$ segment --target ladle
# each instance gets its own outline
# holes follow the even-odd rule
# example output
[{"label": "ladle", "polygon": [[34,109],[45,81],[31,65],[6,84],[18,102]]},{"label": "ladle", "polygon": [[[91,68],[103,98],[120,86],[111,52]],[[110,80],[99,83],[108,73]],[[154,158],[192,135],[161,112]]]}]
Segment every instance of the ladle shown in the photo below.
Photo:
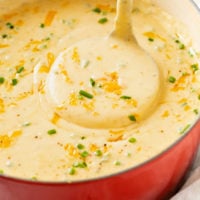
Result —
[{"label": "ladle", "polygon": [[[61,117],[71,123],[88,128],[107,129],[120,128],[135,124],[148,116],[154,108],[159,97],[160,81],[159,69],[152,59],[138,44],[132,32],[132,22],[131,18],[132,4],[133,0],[117,0],[117,13],[115,21],[114,29],[109,36],[103,37],[94,37],[83,40],[76,43],[60,54],[56,60],[50,72],[47,83],[48,93],[48,99]],[[67,80],[63,80],[63,73],[65,74]]]}]

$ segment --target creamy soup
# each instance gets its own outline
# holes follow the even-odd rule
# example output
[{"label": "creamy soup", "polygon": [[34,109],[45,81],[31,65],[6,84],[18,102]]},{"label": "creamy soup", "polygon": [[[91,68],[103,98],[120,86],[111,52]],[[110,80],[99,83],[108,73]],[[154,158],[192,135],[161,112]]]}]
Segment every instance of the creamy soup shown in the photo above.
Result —
[{"label": "creamy soup", "polygon": [[148,66],[141,58],[138,66],[133,64],[138,59],[136,50],[131,43],[108,37],[113,28],[116,11],[116,1],[112,0],[41,0],[17,0],[0,0],[0,135],[0,172],[6,175],[35,180],[58,181],[72,181],[98,177],[118,172],[130,168],[150,159],[168,147],[187,132],[198,118],[200,105],[200,76],[198,54],[193,47],[193,42],[186,27],[171,16],[147,0],[135,0],[132,13],[133,32],[140,47],[147,53],[153,64]]}]

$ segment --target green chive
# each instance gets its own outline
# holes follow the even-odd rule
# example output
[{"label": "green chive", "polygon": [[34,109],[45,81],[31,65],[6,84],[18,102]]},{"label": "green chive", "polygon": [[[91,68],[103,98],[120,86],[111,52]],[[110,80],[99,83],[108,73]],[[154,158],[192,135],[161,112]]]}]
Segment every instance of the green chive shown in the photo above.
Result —
[{"label": "green chive", "polygon": [[174,41],[178,44],[179,44],[179,49],[185,49],[185,45],[184,44],[180,42],[181,41],[177,39],[177,40]]},{"label": "green chive", "polygon": [[29,122],[24,122],[26,123],[22,124],[23,127],[27,127],[31,125],[31,123]]},{"label": "green chive", "polygon": [[86,139],[86,137],[84,136],[82,136],[81,139],[82,140]]},{"label": "green chive", "polygon": [[131,153],[127,153],[127,157],[131,157],[133,155]]},{"label": "green chive", "polygon": [[44,28],[45,26],[44,22],[43,24],[42,22],[40,25],[40,28]]},{"label": "green chive", "polygon": [[181,43],[180,45],[179,43],[179,49],[183,50],[184,48],[185,50],[185,45]]},{"label": "green chive", "polygon": [[84,162],[77,162],[73,164],[74,167],[79,168],[86,168],[87,166],[88,165]]},{"label": "green chive", "polygon": [[83,151],[80,155],[84,158],[86,158],[89,154],[87,151]]},{"label": "green chive", "polygon": [[102,18],[98,20],[98,23],[103,24],[107,22],[109,20],[106,18]]},{"label": "green chive", "polygon": [[116,161],[113,163],[117,166],[120,166],[121,164],[121,162],[120,161]]},{"label": "green chive", "polygon": [[200,100],[200,93],[198,96],[198,100]]},{"label": "green chive", "polygon": [[152,42],[155,40],[152,38],[148,38],[149,41]]},{"label": "green chive", "polygon": [[96,150],[95,154],[97,157],[101,157],[102,155],[102,151],[100,150]]},{"label": "green chive", "polygon": [[126,99],[124,100],[131,99],[131,97],[129,96],[121,96],[120,99]]},{"label": "green chive", "polygon": [[52,38],[48,37],[47,37],[43,40],[48,41]]},{"label": "green chive", "polygon": [[77,147],[80,151],[81,150],[85,148],[86,147],[82,144],[78,144]]},{"label": "green chive", "polygon": [[133,115],[129,115],[128,118],[132,121],[136,121],[136,117]]},{"label": "green chive", "polygon": [[12,84],[14,86],[18,84],[18,80],[16,79],[12,79],[11,85]]},{"label": "green chive", "polygon": [[76,169],[73,167],[72,167],[68,169],[68,172],[70,175],[74,175],[76,173]]},{"label": "green chive", "polygon": [[89,60],[84,60],[82,61],[81,62],[81,68],[87,68],[89,66],[90,62]]},{"label": "green chive", "polygon": [[84,98],[82,95],[78,95],[78,98],[79,100],[83,100]]},{"label": "green chive", "polygon": [[197,116],[199,114],[199,110],[198,109],[194,109],[193,111]]},{"label": "green chive", "polygon": [[10,29],[14,29],[14,25],[12,23],[8,22],[7,24],[6,22],[6,26]]},{"label": "green chive", "polygon": [[3,34],[2,37],[3,38],[7,38],[9,36],[7,34]]},{"label": "green chive", "polygon": [[4,172],[1,168],[0,170],[0,173],[1,175],[5,173]]},{"label": "green chive", "polygon": [[51,129],[50,131],[49,129],[47,133],[50,135],[56,134],[58,132],[54,129]]},{"label": "green chive", "polygon": [[30,178],[32,179],[30,180],[36,181],[37,179],[38,178],[34,176]]},{"label": "green chive", "polygon": [[176,82],[176,78],[172,76],[171,75],[168,79],[169,82],[171,83],[175,83]]},{"label": "green chive", "polygon": [[24,67],[22,66],[17,69],[17,73],[21,73],[24,69]]},{"label": "green chive", "polygon": [[195,57],[193,56],[196,55],[196,53],[194,49],[190,48],[188,52],[188,53],[191,57]]},{"label": "green chive", "polygon": [[90,79],[90,83],[93,88],[96,84],[95,80],[91,78]]},{"label": "green chive", "polygon": [[101,13],[101,9],[97,7],[98,8],[94,8],[92,11],[97,13]]},{"label": "green chive", "polygon": [[92,99],[93,97],[93,95],[83,90],[81,90],[80,89],[79,94],[87,98]]},{"label": "green chive", "polygon": [[188,124],[180,131],[180,134],[184,134],[191,126],[192,125]]},{"label": "green chive", "polygon": [[129,143],[135,143],[137,140],[136,139],[132,137],[131,139],[130,137],[129,141],[128,139]]},{"label": "green chive", "polygon": [[193,72],[195,72],[199,70],[199,68],[198,64],[194,64],[192,65],[191,66],[191,70],[192,68]]},{"label": "green chive", "polygon": [[0,84],[3,84],[5,82],[5,78],[4,77],[0,77]]}]

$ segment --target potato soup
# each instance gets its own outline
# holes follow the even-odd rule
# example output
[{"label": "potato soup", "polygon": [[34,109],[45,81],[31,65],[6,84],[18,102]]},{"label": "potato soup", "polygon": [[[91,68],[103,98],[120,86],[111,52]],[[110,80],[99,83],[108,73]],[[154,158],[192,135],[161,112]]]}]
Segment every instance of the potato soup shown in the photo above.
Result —
[{"label": "potato soup", "polygon": [[0,173],[14,177],[43,181],[64,181],[68,182],[99,177],[116,173],[136,166],[162,152],[180,138],[191,128],[198,118],[200,110],[200,82],[199,55],[193,47],[193,42],[186,27],[163,10],[157,7],[149,0],[135,0],[132,11],[132,18],[133,32],[139,45],[153,60],[156,64],[151,66],[146,64],[139,66],[133,65],[135,52],[130,44],[113,39],[107,39],[113,29],[116,12],[116,1],[112,0],[28,0],[0,0],[0,163]]}]

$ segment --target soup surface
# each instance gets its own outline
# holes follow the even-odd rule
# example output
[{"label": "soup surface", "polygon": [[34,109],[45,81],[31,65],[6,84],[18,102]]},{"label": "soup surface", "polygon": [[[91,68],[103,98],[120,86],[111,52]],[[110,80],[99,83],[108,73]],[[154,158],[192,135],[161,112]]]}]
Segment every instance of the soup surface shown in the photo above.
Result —
[{"label": "soup surface", "polygon": [[[3,174],[27,179],[53,181],[72,181],[98,177],[118,172],[135,166],[159,154],[187,132],[198,118],[200,105],[200,83],[199,56],[193,47],[193,43],[186,27],[171,16],[147,0],[135,0],[132,15],[133,31],[138,43],[153,59],[156,65],[152,67],[143,65],[140,67],[132,65],[135,53],[129,43],[122,43],[117,40],[106,40],[113,29],[114,20],[116,13],[116,1],[112,0],[50,0],[27,0],[0,0],[0,122],[0,172]],[[90,49],[90,54],[86,54],[87,50]]]}]

